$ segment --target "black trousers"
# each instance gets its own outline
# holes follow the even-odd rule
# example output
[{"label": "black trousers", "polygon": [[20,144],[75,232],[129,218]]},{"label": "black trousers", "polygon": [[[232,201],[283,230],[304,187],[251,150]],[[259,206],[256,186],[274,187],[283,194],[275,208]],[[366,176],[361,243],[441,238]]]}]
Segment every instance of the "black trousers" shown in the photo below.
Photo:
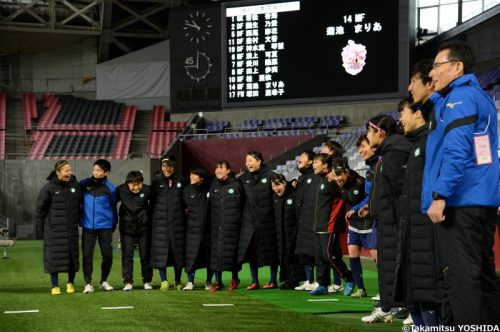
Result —
[{"label": "black trousers", "polygon": [[91,284],[92,279],[94,251],[97,240],[98,241],[102,257],[101,270],[101,282],[107,280],[112,266],[112,229],[107,229],[95,230],[83,229],[82,232],[83,271],[85,284]]},{"label": "black trousers", "polygon": [[122,255],[122,276],[124,283],[133,283],[134,250],[135,243],[139,244],[138,245],[141,268],[141,272],[143,283],[150,283],[152,280],[152,268],[150,262],[150,240],[149,235],[145,234],[141,235],[131,235],[123,233],[120,236]]},{"label": "black trousers", "polygon": [[340,274],[341,278],[348,282],[353,282],[352,272],[348,268],[342,258],[342,252],[340,246],[340,242],[339,235],[334,233],[331,234],[327,233],[316,233],[316,242],[315,242],[317,279],[320,286],[326,287],[331,283],[330,272],[330,268],[332,268]]},{"label": "black trousers", "polygon": [[495,272],[494,254],[492,250],[494,242],[494,234],[497,208],[477,207],[464,207],[462,208],[446,208],[445,213],[446,219],[437,226],[437,237],[439,252],[440,268],[443,279],[442,313],[443,321],[446,325],[471,324],[500,324],[500,280]]}]

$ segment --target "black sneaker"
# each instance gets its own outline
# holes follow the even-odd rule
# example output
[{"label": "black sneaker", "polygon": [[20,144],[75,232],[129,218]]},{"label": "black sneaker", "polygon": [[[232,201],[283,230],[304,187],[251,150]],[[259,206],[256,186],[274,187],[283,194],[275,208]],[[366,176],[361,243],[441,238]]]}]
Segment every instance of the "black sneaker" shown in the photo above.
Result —
[{"label": "black sneaker", "polygon": [[298,284],[300,283],[296,282],[289,281],[288,280],[284,282],[278,287],[282,290],[291,290],[296,289],[294,288],[300,285]]}]

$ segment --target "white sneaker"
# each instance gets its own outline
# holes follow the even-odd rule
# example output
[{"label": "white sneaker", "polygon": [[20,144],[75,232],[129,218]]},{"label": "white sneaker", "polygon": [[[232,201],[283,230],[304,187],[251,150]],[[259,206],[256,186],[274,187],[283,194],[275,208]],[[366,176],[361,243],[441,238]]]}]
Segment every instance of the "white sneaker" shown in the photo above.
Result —
[{"label": "white sneaker", "polygon": [[194,284],[192,282],[188,282],[184,288],[183,287],[183,291],[192,291],[194,288]]},{"label": "white sneaker", "polygon": [[212,287],[212,284],[208,281],[206,281],[205,284],[205,289],[206,291],[210,291]]},{"label": "white sneaker", "polygon": [[412,315],[408,315],[408,317],[403,321],[403,325],[413,325],[413,320],[411,316]]},{"label": "white sneaker", "polygon": [[316,282],[312,284],[309,283],[308,286],[307,284],[305,290],[307,291],[311,291],[316,289],[318,286],[319,288],[319,286],[318,282]]},{"label": "white sneaker", "polygon": [[310,285],[309,281],[304,282],[302,285],[301,285],[294,288],[296,290],[301,291],[306,290],[306,287],[310,287],[311,283]]},{"label": "white sneaker", "polygon": [[131,283],[127,283],[127,285],[126,283],[123,289],[123,291],[130,291],[134,288],[133,287]]},{"label": "white sneaker", "polygon": [[94,289],[92,285],[90,284],[86,284],[83,291],[84,294],[93,293],[94,291]]},{"label": "white sneaker", "polygon": [[370,298],[375,301],[380,301],[380,294],[378,294],[372,297]]},{"label": "white sneaker", "polygon": [[154,287],[150,284],[152,283],[144,283],[144,289],[147,290],[152,290],[153,288]]},{"label": "white sneaker", "polygon": [[333,284],[329,286],[328,287],[328,293],[339,293],[344,291],[343,285],[337,285]]},{"label": "white sneaker", "polygon": [[362,317],[362,321],[366,323],[370,323],[383,322],[387,323],[393,321],[393,314],[389,311],[390,312],[385,312],[379,307],[378,307],[374,309],[370,315]]},{"label": "white sneaker", "polygon": [[107,281],[103,281],[103,283],[102,281],[99,287],[100,290],[108,291],[112,291],[114,289]]}]

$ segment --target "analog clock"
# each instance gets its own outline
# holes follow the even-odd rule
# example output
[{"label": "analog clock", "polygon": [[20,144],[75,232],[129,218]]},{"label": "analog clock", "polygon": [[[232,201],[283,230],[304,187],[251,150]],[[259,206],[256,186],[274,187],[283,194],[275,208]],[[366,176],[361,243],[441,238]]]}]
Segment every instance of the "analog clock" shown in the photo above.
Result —
[{"label": "analog clock", "polygon": [[198,82],[206,78],[210,73],[212,65],[210,58],[207,54],[199,50],[197,50],[196,56],[191,56],[186,58],[184,63],[184,67],[186,71],[187,76],[191,79]]},{"label": "analog clock", "polygon": [[184,28],[185,36],[190,42],[194,42],[198,44],[199,42],[204,41],[209,37],[211,33],[212,25],[211,19],[204,11],[200,11],[196,10],[198,11],[191,12],[184,22]]}]

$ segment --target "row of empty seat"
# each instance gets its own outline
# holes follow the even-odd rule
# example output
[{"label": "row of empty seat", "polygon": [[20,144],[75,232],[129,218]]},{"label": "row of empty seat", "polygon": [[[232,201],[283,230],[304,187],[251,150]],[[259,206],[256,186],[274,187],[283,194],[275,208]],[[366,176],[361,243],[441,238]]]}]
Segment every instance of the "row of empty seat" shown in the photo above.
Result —
[{"label": "row of empty seat", "polygon": [[136,106],[127,105],[116,103],[112,101],[99,101],[87,100],[70,96],[45,96],[43,105],[46,111],[41,118],[37,126],[38,130],[123,130],[128,131],[133,130],[137,110]]},{"label": "row of empty seat", "polygon": [[132,133],[123,131],[117,132],[91,132],[69,131],[61,131],[57,132],[51,131],[36,132],[33,138],[34,141],[28,159],[96,159],[100,158],[117,159],[127,159]]},{"label": "row of empty seat", "polygon": [[[45,95],[42,106],[45,110],[31,136],[32,146],[27,159],[93,159],[98,158],[127,159],[137,110],[136,106],[125,105],[111,101],[102,101],[88,100],[67,95],[59,96]],[[32,128],[31,120],[38,117],[35,95],[25,95],[23,99],[23,110],[26,130]]]}]

